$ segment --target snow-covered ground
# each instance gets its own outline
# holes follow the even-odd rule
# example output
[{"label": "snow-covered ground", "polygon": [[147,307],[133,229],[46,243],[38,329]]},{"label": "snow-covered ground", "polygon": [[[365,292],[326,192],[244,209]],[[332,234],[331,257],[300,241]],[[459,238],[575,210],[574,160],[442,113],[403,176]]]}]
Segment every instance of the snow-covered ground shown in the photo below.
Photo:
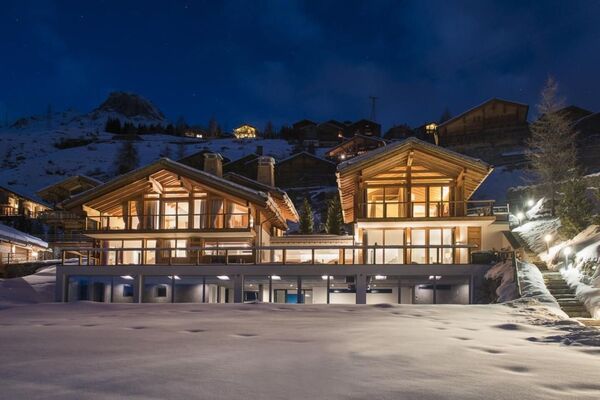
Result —
[{"label": "snow-covered ground", "polygon": [[597,399],[600,395],[598,377],[600,330],[582,327],[569,320],[560,320],[545,308],[536,305],[513,307],[499,305],[481,306],[318,306],[253,304],[241,305],[130,305],[79,303],[17,306],[0,310],[0,372],[3,398],[84,399],[142,398],[164,399],[187,398],[210,399],[252,398],[385,399]]}]

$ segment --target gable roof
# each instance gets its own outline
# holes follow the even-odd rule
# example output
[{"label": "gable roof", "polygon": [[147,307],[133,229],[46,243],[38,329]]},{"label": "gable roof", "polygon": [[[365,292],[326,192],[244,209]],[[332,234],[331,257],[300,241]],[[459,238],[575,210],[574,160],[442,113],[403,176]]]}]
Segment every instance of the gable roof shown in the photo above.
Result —
[{"label": "gable roof", "polygon": [[333,152],[339,148],[343,148],[346,146],[359,139],[374,142],[381,143],[382,146],[386,145],[387,142],[383,139],[379,137],[375,136],[367,136],[359,134],[356,134],[352,137],[347,139],[335,146],[329,149],[324,155],[328,155]]},{"label": "gable roof", "polygon": [[516,105],[520,106],[525,107],[529,110],[529,105],[527,104],[516,102],[498,98],[491,98],[478,105],[475,106],[463,112],[458,115],[447,120],[439,124],[438,127],[442,127],[451,123],[459,119],[475,110],[480,108],[488,104],[493,102],[497,102]]},{"label": "gable roof", "polygon": [[65,209],[70,209],[76,207],[127,185],[135,183],[139,181],[145,181],[147,176],[159,171],[164,170],[170,171],[189,178],[207,186],[231,195],[241,198],[264,208],[279,220],[279,225],[285,229],[287,228],[286,222],[278,206],[270,194],[266,192],[249,188],[239,184],[166,158],[162,158],[155,162],[122,175],[112,180],[73,197],[62,204]]},{"label": "gable roof", "polygon": [[9,242],[19,244],[23,246],[28,246],[28,245],[41,247],[42,248],[48,248],[48,244],[44,241],[36,237],[6,225],[0,222],[0,239]]},{"label": "gable roof", "polygon": [[491,172],[493,168],[485,162],[424,141],[413,137],[378,148],[364,154],[338,164],[336,176],[342,204],[342,209],[345,222],[354,221],[354,196],[358,189],[358,174],[367,167],[379,166],[384,171],[397,165],[399,160],[394,158],[413,150],[433,160],[439,159],[441,163],[448,165],[456,165],[455,171],[460,169],[464,172],[466,197],[467,200]]},{"label": "gable roof", "polygon": [[60,186],[79,180],[81,180],[94,186],[98,186],[104,183],[104,182],[89,176],[85,175],[74,175],[63,179],[62,179],[41,189],[36,192],[38,195],[42,195],[45,192],[53,189]]},{"label": "gable roof", "polygon": [[285,191],[275,187],[272,187],[242,175],[233,172],[229,172],[224,175],[225,179],[229,180],[254,189],[264,191],[270,193],[279,206],[285,218],[290,221],[294,222],[298,222],[299,218],[299,215],[293,203]]}]

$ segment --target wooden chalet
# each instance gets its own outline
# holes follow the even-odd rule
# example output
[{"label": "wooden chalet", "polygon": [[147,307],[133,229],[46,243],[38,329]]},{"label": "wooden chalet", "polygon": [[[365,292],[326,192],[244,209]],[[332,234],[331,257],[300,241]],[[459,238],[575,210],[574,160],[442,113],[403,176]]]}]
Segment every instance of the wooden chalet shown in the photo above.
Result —
[{"label": "wooden chalet", "polygon": [[439,145],[453,147],[480,145],[518,145],[523,143],[528,134],[527,114],[529,106],[525,104],[493,98],[454,117],[438,125],[437,130]]},{"label": "wooden chalet", "polygon": [[415,136],[415,133],[408,125],[402,124],[400,125],[396,125],[392,127],[384,134],[383,138],[387,140],[403,140],[409,137]]},{"label": "wooden chalet", "polygon": [[36,261],[44,259],[44,253],[48,251],[48,244],[42,240],[36,237],[1,223],[0,224],[0,275],[2,275],[2,270],[4,266],[12,264],[24,263]]},{"label": "wooden chalet", "polygon": [[[211,154],[212,152],[208,150],[201,150],[199,151],[184,157],[177,162],[199,170],[203,170],[205,162],[205,154]],[[221,157],[223,164],[228,163],[230,160],[226,158]]]},{"label": "wooden chalet", "polygon": [[36,218],[39,213],[51,209],[51,207],[43,202],[32,197],[18,192],[5,186],[0,186],[0,218],[12,218],[17,217],[32,218]]},{"label": "wooden chalet", "polygon": [[256,139],[258,135],[258,129],[251,125],[247,124],[244,124],[234,129],[233,134],[236,139]]},{"label": "wooden chalet", "polygon": [[36,194],[42,199],[50,204],[54,204],[55,205],[68,199],[73,196],[93,188],[102,184],[103,182],[97,179],[84,175],[74,175],[38,190]]},{"label": "wooden chalet", "polygon": [[336,165],[334,162],[327,160],[306,152],[300,152],[276,163],[275,176],[276,186],[284,188],[293,188],[323,186],[328,186],[335,185],[335,171]]},{"label": "wooden chalet", "polygon": [[340,162],[354,157],[375,149],[386,145],[386,143],[383,139],[376,137],[358,134],[332,148],[325,153],[326,158],[336,162]]},{"label": "wooden chalet", "polygon": [[[295,210],[289,208],[290,202],[285,204],[272,193],[254,189],[223,178],[222,173],[221,157],[217,154],[206,154],[204,172],[165,158],[154,163],[121,176],[71,199],[63,204],[65,210],[80,214],[86,218],[86,235],[94,239],[101,248],[128,248],[139,249],[120,253],[119,257],[149,257],[157,262],[165,262],[165,257],[174,262],[190,262],[191,254],[185,250],[176,250],[192,247],[248,247],[257,246],[287,229],[287,217],[296,220]],[[252,252],[240,251],[238,255],[242,258],[252,256]],[[172,248],[172,252],[154,251],[159,248]],[[118,261],[114,260],[103,260],[111,264]]]},{"label": "wooden chalet", "polygon": [[348,136],[359,135],[381,137],[381,125],[373,121],[366,119],[362,119],[353,123],[349,124],[345,130],[345,135]]},{"label": "wooden chalet", "polygon": [[[354,159],[339,164],[337,175],[345,224],[364,218],[424,218],[441,216],[464,216],[466,212],[466,203],[473,193],[493,169],[487,163],[446,149],[415,138],[411,138],[372,151]],[[439,201],[446,203],[442,209],[438,208]]]}]

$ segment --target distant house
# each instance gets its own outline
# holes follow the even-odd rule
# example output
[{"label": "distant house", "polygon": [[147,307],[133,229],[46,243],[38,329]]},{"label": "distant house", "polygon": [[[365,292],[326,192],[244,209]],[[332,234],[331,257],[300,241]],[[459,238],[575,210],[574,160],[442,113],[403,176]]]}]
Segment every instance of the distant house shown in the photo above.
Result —
[{"label": "distant house", "polygon": [[257,176],[257,172],[258,162],[260,155],[256,153],[252,153],[238,159],[224,163],[223,166],[223,170],[224,174],[229,173],[233,173],[245,176],[246,177],[252,178]]},{"label": "distant house", "polygon": [[366,136],[358,134],[332,148],[325,153],[325,157],[336,162],[340,162],[365,153],[369,151],[386,145],[386,141],[380,138],[371,136]]},{"label": "distant house", "polygon": [[318,147],[326,147],[333,146],[340,142],[343,138],[347,136],[347,125],[341,122],[334,120],[329,120],[318,125],[316,135],[317,133]]},{"label": "distant house", "polygon": [[236,139],[256,139],[258,135],[258,129],[253,126],[248,124],[244,124],[235,129],[234,128],[233,134]]},{"label": "distant house", "polygon": [[0,186],[0,218],[18,217],[35,218],[39,213],[50,209],[50,206],[29,196],[25,195],[7,187]]},{"label": "distant house", "polygon": [[574,123],[584,118],[593,114],[593,112],[574,105],[569,105],[557,111],[562,114],[570,121]]},{"label": "distant house", "polygon": [[417,127],[414,131],[416,137],[422,140],[439,145],[439,140],[438,129],[439,125],[435,122],[429,122]]},{"label": "distant house", "polygon": [[102,181],[85,175],[74,175],[38,190],[36,194],[43,200],[49,203],[55,205],[70,198],[71,197],[104,183]]},{"label": "distant house", "polygon": [[408,125],[402,124],[400,125],[396,125],[390,128],[384,135],[384,139],[389,140],[403,140],[407,138],[415,135],[415,133]]},{"label": "distant house", "polygon": [[43,258],[43,253],[48,250],[48,244],[42,240],[38,238],[1,223],[0,224],[0,267],[9,264],[22,263],[36,261]]},{"label": "distant house", "polygon": [[349,125],[346,130],[346,136],[360,135],[367,136],[374,136],[378,137],[381,136],[381,125],[373,121],[362,119]]},{"label": "distant house", "polygon": [[205,139],[209,137],[208,131],[200,127],[190,127],[184,132],[184,136],[192,138],[203,139]]},{"label": "distant house", "polygon": [[600,159],[597,154],[600,154],[600,113],[593,113],[582,118],[575,122],[573,126],[578,133],[577,139],[578,149],[578,155],[580,159],[580,164],[586,167],[588,172],[593,172],[600,168]]},{"label": "distant house", "polygon": [[478,144],[491,145],[515,145],[523,143],[528,134],[527,114],[529,106],[525,104],[493,98],[464,112],[440,124],[437,128],[439,145],[453,147],[470,146]]},{"label": "distant house", "polygon": [[276,165],[275,172],[276,186],[284,188],[291,188],[335,185],[335,179],[336,163],[316,156],[307,152],[300,152],[280,161]]}]

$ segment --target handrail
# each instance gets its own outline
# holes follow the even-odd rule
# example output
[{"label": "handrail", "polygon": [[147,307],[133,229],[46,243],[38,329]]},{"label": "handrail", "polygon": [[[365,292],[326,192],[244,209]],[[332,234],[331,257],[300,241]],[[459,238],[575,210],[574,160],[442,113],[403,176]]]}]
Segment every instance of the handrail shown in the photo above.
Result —
[{"label": "handrail", "polygon": [[[393,250],[403,250],[402,262],[396,264],[413,264],[406,261],[404,251],[414,249],[427,249],[436,251],[436,258],[440,261],[442,255],[440,251],[444,249],[472,249],[477,247],[471,244],[437,245],[409,245],[380,246],[376,245],[352,245],[295,247],[283,246],[230,246],[198,247],[116,248],[93,248],[69,247],[61,249],[63,264],[69,254],[77,254],[79,261],[78,265],[98,265],[110,255],[114,254],[111,265],[148,265],[163,264],[200,265],[217,263],[230,264],[233,257],[233,264],[359,264],[376,263],[377,259],[385,260],[386,251]],[[124,253],[135,257],[137,262],[126,263],[122,262]],[[268,262],[263,259],[264,251],[270,256]],[[152,262],[148,263],[148,255],[152,255]],[[210,257],[210,262],[204,262],[204,257]],[[300,260],[295,262],[289,260]],[[103,265],[108,265],[105,261]]]},{"label": "handrail", "polygon": [[161,229],[170,230],[201,229],[247,229],[251,227],[251,215],[247,212],[221,212],[217,213],[209,212],[203,213],[187,213],[183,214],[171,213],[145,214],[129,215],[125,214],[109,215],[87,215],[85,229],[89,231],[97,231]]},{"label": "handrail", "polygon": [[[385,218],[409,218],[428,217],[437,218],[463,216],[493,216],[496,208],[494,200],[472,200],[460,201],[450,200],[428,201],[368,201],[359,203],[359,214],[364,218],[372,218],[376,219]],[[417,209],[422,206],[422,210]]]}]

